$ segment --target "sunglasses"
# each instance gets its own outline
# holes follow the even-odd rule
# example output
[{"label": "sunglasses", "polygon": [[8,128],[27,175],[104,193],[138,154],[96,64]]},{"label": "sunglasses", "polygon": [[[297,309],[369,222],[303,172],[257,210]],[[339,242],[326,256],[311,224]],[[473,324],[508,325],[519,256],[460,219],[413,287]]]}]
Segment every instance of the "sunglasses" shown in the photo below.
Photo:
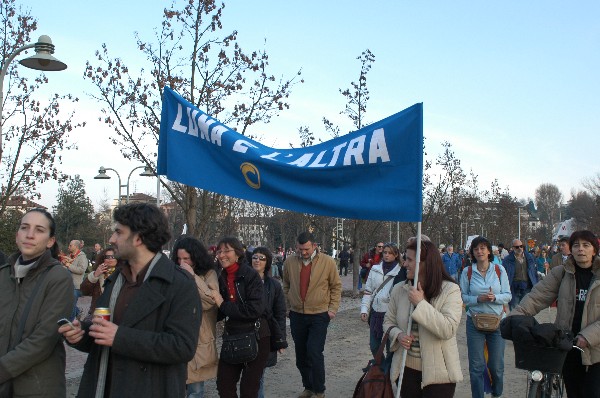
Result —
[{"label": "sunglasses", "polygon": [[521,249],[525,246],[521,245],[517,245],[519,246],[513,246],[513,248],[517,249]]},{"label": "sunglasses", "polygon": [[253,255],[252,258],[252,260],[255,260],[266,261],[266,256]]},{"label": "sunglasses", "polygon": [[115,259],[115,256],[113,255],[107,255],[106,254],[105,259]]},{"label": "sunglasses", "polygon": [[379,248],[383,248],[385,246],[381,245],[378,245],[375,247]]}]

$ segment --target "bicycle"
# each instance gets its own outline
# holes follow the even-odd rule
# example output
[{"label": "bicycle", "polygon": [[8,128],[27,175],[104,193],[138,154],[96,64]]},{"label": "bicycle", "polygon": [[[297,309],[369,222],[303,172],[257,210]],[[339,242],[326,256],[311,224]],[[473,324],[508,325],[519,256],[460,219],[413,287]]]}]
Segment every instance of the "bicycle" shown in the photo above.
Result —
[{"label": "bicycle", "polygon": [[[527,398],[562,398],[565,391],[564,382],[562,376],[562,367],[568,351],[564,351],[554,347],[544,347],[522,344],[514,341],[515,361],[515,367],[528,371],[527,384]],[[581,348],[574,345],[572,347],[583,352]]]}]

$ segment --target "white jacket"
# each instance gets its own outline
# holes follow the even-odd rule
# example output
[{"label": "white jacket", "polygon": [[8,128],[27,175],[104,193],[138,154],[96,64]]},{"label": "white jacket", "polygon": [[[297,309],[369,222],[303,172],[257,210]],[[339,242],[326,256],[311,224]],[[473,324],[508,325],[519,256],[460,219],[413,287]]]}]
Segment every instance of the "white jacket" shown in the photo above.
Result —
[{"label": "white jacket", "polygon": [[[456,337],[463,311],[460,288],[456,283],[444,281],[439,295],[430,303],[423,299],[415,308],[412,313],[413,320],[418,323],[422,370],[422,387],[432,384],[455,383],[463,380]],[[389,335],[391,342],[389,351],[394,352],[390,372],[391,379],[393,383],[399,376],[404,348],[397,339],[399,334],[404,332],[408,325],[410,303],[408,296],[410,285],[406,283],[398,283],[392,291],[390,305],[385,317],[383,327],[384,332],[393,325]]]},{"label": "white jacket", "polygon": [[372,267],[365,285],[364,293],[361,304],[361,313],[368,313],[372,301],[373,303],[373,310],[379,312],[387,312],[388,306],[390,299],[390,293],[393,286],[393,282],[391,279],[373,298],[373,294],[387,278],[394,278],[400,270],[400,264],[396,265],[390,272],[384,276],[383,271],[383,263],[373,265]]}]

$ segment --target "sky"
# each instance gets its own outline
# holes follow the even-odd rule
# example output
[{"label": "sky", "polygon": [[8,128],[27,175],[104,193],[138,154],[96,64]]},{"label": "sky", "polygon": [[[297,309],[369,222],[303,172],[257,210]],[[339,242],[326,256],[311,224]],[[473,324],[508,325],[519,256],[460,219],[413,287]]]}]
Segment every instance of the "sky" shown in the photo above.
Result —
[{"label": "sky", "polygon": [[[370,96],[365,119],[372,123],[422,101],[423,105],[427,160],[442,152],[441,142],[449,141],[464,170],[478,175],[480,189],[488,189],[494,178],[516,198],[533,198],[540,183],[557,184],[567,202],[572,190],[583,190],[582,181],[600,172],[598,156],[600,117],[600,2],[592,0],[573,3],[561,1],[370,1],[227,1],[222,19],[224,33],[237,30],[239,43],[246,50],[266,49],[274,76],[288,78],[301,69],[304,83],[294,86],[289,102],[291,107],[267,125],[255,125],[249,133],[265,144],[281,148],[298,141],[297,128],[307,125],[322,141],[330,138],[320,121],[324,116],[339,124],[343,132],[353,130],[348,118],[339,114],[347,101],[338,91],[359,80],[360,64],[357,58],[367,48],[376,56],[367,80]],[[112,180],[93,180],[100,166],[116,168],[125,184],[128,175],[138,164],[125,160],[109,140],[112,131],[97,121],[102,106],[89,95],[95,93],[90,81],[83,78],[86,60],[94,60],[94,53],[105,42],[112,55],[121,57],[131,67],[148,67],[136,46],[135,32],[151,41],[154,29],[160,25],[163,7],[171,3],[155,0],[104,1],[95,5],[79,1],[52,1],[30,0],[21,2],[39,20],[36,35],[49,34],[56,47],[55,56],[69,65],[67,71],[47,73],[49,91],[79,96],[76,119],[88,121],[88,126],[69,135],[79,149],[63,155],[63,170],[81,175],[93,205],[117,196],[115,173]],[[131,176],[130,192],[156,193],[156,179],[136,176],[140,170]],[[40,186],[42,198],[37,202],[51,208],[56,204],[58,184],[51,181]],[[37,73],[23,69],[21,73],[32,78]]]}]

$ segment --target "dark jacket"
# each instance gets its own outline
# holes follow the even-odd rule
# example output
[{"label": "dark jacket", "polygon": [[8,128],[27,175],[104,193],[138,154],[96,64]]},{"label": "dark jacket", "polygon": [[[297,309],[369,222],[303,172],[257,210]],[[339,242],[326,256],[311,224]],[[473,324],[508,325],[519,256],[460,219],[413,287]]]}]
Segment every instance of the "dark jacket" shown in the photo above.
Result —
[{"label": "dark jacket", "polygon": [[275,366],[277,359],[277,350],[287,348],[288,344],[286,338],[286,323],[287,311],[283,291],[280,283],[271,277],[265,276],[264,281],[265,309],[265,317],[268,322],[271,335],[270,346],[271,350],[267,366]]},{"label": "dark jacket", "polygon": [[[534,258],[529,252],[524,252],[524,256],[527,266],[528,284],[529,289],[538,282],[538,277],[536,263]],[[506,270],[509,282],[512,290],[513,285],[513,281],[515,274],[515,268],[516,260],[514,252],[512,252],[507,256],[506,256],[502,262],[503,266]]]},{"label": "dark jacket", "polygon": [[[126,310],[122,321],[118,328],[111,350],[110,376],[111,382],[107,395],[113,397],[181,397],[185,396],[187,364],[194,356],[196,350],[202,313],[201,303],[197,288],[191,275],[173,264],[166,256],[162,255],[146,280],[141,286]],[[81,341],[73,347],[89,353],[80,384],[78,397],[94,397],[102,347],[95,344],[87,332]],[[97,307],[109,307],[110,296],[116,279],[121,272],[118,268],[106,281],[104,291],[97,301]],[[90,323],[84,322],[84,329],[89,330]]]},{"label": "dark jacket", "polygon": [[[13,377],[14,396],[61,397],[66,396],[65,371],[65,349],[56,323],[60,318],[69,318],[73,307],[73,282],[70,274],[47,250],[22,280],[19,284],[14,277],[14,265],[18,258],[18,254],[13,255],[7,260],[9,265],[0,270],[0,385]],[[50,267],[35,297],[26,322],[21,342],[11,351],[7,353],[10,338],[16,335],[24,308],[40,276],[49,267]]]},{"label": "dark jacket", "polygon": [[263,283],[258,273],[244,262],[240,264],[234,280],[236,291],[236,301],[230,301],[227,289],[227,273],[223,269],[219,276],[219,290],[224,300],[219,309],[218,320],[227,318],[225,324],[228,333],[233,334],[247,332],[253,330],[256,320],[260,320],[260,338],[271,336],[265,314],[264,292]]}]

